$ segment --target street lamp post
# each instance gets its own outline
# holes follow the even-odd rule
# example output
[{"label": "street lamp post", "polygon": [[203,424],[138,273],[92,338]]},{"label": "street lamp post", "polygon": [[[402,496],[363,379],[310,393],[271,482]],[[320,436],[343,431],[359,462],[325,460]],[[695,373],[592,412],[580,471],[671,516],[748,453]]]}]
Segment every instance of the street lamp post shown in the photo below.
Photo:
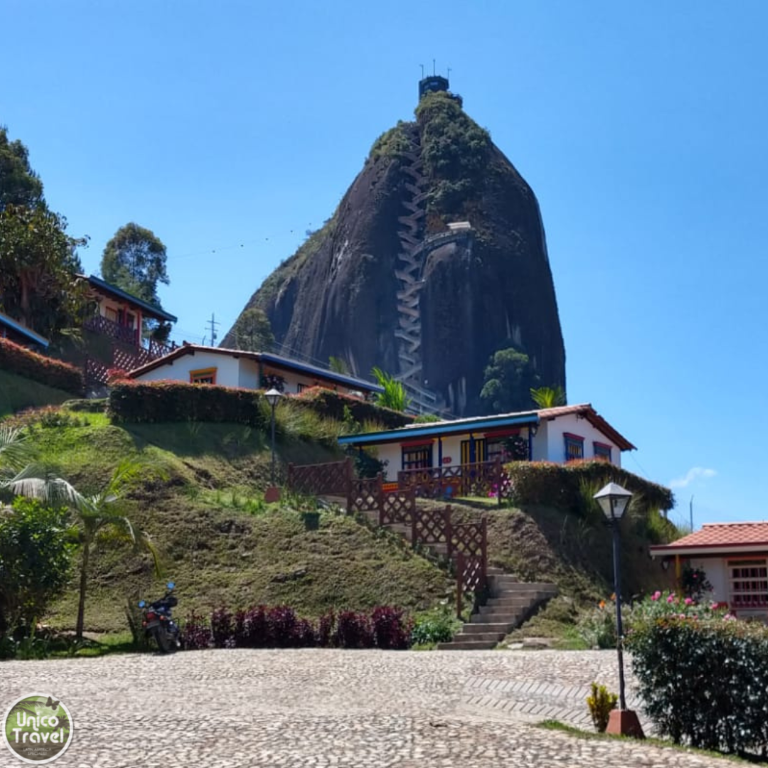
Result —
[{"label": "street lamp post", "polygon": [[275,441],[275,411],[277,403],[283,395],[280,391],[273,387],[264,394],[271,407],[271,485],[275,486],[275,468],[276,464]]},{"label": "street lamp post", "polygon": [[623,632],[621,602],[620,543],[619,523],[628,506],[632,493],[615,483],[611,482],[595,494],[593,498],[598,502],[612,531],[614,580],[616,611],[617,651],[619,671],[619,710],[611,713],[607,732],[642,737],[643,733],[636,713],[626,709],[624,668],[623,661]]}]

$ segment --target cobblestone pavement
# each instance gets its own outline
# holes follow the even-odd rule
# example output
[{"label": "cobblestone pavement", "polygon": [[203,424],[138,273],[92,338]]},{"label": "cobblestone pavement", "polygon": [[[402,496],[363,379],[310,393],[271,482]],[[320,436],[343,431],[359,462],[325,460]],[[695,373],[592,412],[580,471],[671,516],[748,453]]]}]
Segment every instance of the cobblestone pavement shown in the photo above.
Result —
[{"label": "cobblestone pavement", "polygon": [[[583,719],[585,687],[594,679],[616,689],[615,656],[608,652],[396,652],[309,650],[221,650],[170,655],[126,655],[101,658],[0,663],[0,710],[4,713],[13,699],[31,692],[51,693],[67,705],[75,723],[75,736],[68,752],[54,763],[57,767],[100,768],[203,766],[207,768],[284,767],[395,768],[465,768],[538,767],[723,766],[722,761],[640,743],[579,739],[534,727],[531,722],[550,717],[575,720]],[[1,745],[0,766],[21,765]]]}]

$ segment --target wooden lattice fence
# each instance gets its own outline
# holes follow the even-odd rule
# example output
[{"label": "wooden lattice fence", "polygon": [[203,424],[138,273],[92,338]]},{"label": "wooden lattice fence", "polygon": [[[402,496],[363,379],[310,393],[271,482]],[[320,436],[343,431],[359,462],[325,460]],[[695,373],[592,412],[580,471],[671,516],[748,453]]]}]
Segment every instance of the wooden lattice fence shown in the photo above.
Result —
[{"label": "wooden lattice fence", "polygon": [[339,496],[349,499],[354,475],[352,460],[347,459],[342,461],[310,465],[296,465],[291,462],[288,466],[287,486],[294,492],[309,495],[322,495]]},{"label": "wooden lattice fence", "polygon": [[499,505],[508,494],[509,480],[499,459],[494,461],[460,465],[442,466],[422,469],[402,470],[398,472],[398,488],[413,491],[419,498],[448,499],[459,497],[497,497]]}]

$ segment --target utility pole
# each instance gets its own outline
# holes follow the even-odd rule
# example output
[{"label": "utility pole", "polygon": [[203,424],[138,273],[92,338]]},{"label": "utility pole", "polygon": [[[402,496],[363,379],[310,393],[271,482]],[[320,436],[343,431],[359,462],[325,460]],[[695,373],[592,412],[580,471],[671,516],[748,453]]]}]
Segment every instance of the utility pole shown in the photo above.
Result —
[{"label": "utility pole", "polygon": [[210,326],[211,340],[211,346],[215,348],[217,337],[216,326],[220,325],[219,321],[215,321],[215,315],[213,312],[211,318],[206,324]]},{"label": "utility pole", "polygon": [[694,530],[693,507],[693,501],[694,497],[692,494],[689,504],[689,509],[690,527],[692,533]]}]

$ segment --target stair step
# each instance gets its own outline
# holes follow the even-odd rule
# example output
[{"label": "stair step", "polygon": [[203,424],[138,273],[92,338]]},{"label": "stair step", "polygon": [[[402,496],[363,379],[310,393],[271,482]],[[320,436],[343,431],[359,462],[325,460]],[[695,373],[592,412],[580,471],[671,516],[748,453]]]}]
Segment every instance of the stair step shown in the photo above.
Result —
[{"label": "stair step", "polygon": [[484,616],[505,615],[518,615],[523,613],[529,607],[529,603],[524,605],[490,605],[480,606],[479,613],[478,615]]},{"label": "stair step", "polygon": [[538,582],[521,582],[507,576],[490,575],[493,585],[502,588],[517,591],[541,591],[550,592],[557,591],[556,585],[550,583]]},{"label": "stair step", "polygon": [[[509,622],[505,621],[501,622],[496,621],[479,623],[471,620],[470,624],[464,624],[460,634],[474,634],[486,632],[497,632],[505,634],[507,633],[509,626],[514,622]],[[471,617],[473,619],[478,615],[476,614]]]},{"label": "stair step", "polygon": [[507,632],[502,632],[495,631],[491,632],[465,633],[460,633],[455,636],[454,640],[458,642],[468,641],[475,642],[481,641],[495,644],[502,640],[506,636]]},{"label": "stair step", "polygon": [[470,618],[470,626],[487,626],[491,624],[508,625],[517,623],[524,615],[524,611],[511,611],[511,612],[484,614],[473,614]]},{"label": "stair step", "polygon": [[457,651],[462,650],[490,650],[494,648],[497,643],[490,641],[472,641],[463,640],[447,643],[439,643],[436,649],[441,650]]}]

